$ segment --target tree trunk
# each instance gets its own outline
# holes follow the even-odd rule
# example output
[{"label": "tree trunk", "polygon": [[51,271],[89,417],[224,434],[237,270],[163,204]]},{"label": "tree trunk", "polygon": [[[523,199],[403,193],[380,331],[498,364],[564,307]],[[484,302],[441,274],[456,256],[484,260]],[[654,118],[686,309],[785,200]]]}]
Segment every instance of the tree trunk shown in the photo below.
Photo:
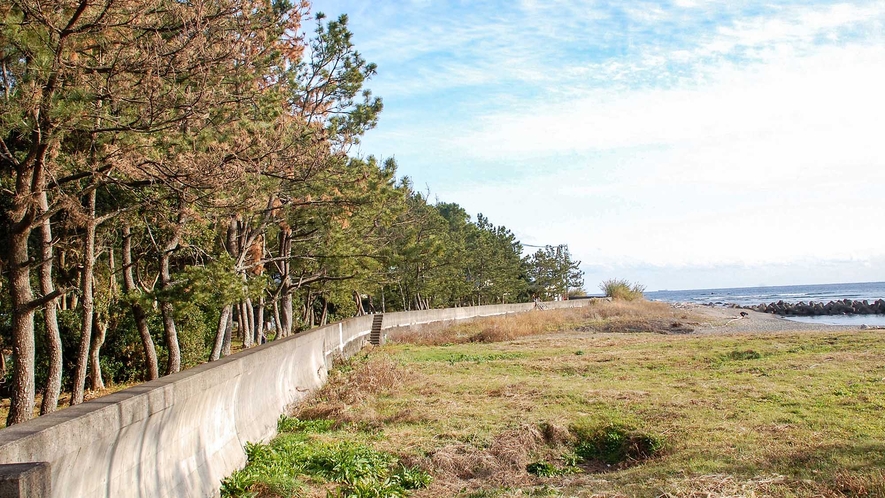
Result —
[{"label": "tree trunk", "polygon": [[122,252],[123,276],[124,289],[131,303],[130,306],[141,341],[145,356],[147,380],[153,380],[159,378],[159,370],[156,349],[149,330],[146,311],[137,299],[140,294],[135,282],[131,250],[131,229],[127,224],[123,229]]},{"label": "tree trunk", "polygon": [[281,296],[281,301],[280,332],[282,333],[282,337],[286,337],[292,334],[294,330],[294,323],[293,325],[294,313],[293,296],[289,291]]},{"label": "tree trunk", "polygon": [[0,378],[6,379],[7,370],[7,366],[5,356],[5,354],[2,354],[2,344],[0,344]]},{"label": "tree trunk", "polygon": [[244,331],[246,326],[245,323],[244,313],[242,301],[241,301],[236,304],[236,312],[237,334],[237,339],[244,343]]},{"label": "tree trunk", "polygon": [[[12,340],[13,366],[13,380],[10,410],[7,417],[8,426],[26,421],[33,417],[35,386],[34,375],[35,363],[34,310],[31,306],[33,295],[30,280],[28,245],[28,238],[32,229],[28,227],[13,227],[9,236],[9,284],[12,309]],[[29,225],[30,220],[25,219],[24,224]]]},{"label": "tree trunk", "polygon": [[231,353],[231,349],[233,326],[233,311],[228,316],[227,322],[225,330],[224,341],[222,349],[222,356],[229,356]]},{"label": "tree trunk", "polygon": [[283,258],[280,263],[281,276],[280,291],[280,298],[282,302],[282,313],[279,318],[281,319],[277,324],[277,337],[286,337],[292,334],[293,330],[293,301],[292,294],[291,265],[288,258],[291,257],[292,233],[291,228],[280,229],[279,240],[279,257]]},{"label": "tree trunk", "polygon": [[273,303],[274,323],[274,340],[281,339],[281,319],[279,303],[279,299],[275,299]]},{"label": "tree trunk", "polygon": [[243,304],[245,315],[245,321],[247,325],[244,331],[244,347],[249,348],[253,347],[255,345],[254,341],[255,331],[255,318],[254,309],[250,298],[246,298]]},{"label": "tree trunk", "polygon": [[[168,352],[167,364],[165,374],[168,375],[179,372],[181,368],[181,355],[178,341],[176,325],[174,319],[174,309],[172,303],[168,301],[162,301],[160,307],[164,330],[164,337]],[[163,283],[164,288],[172,285],[166,282],[171,281],[171,277],[168,281]],[[168,266],[168,260],[164,266]]]},{"label": "tree trunk", "polygon": [[[40,413],[42,415],[54,412],[57,408],[61,388],[63,363],[61,338],[57,318],[58,299],[52,299],[46,303],[43,315],[47,343],[48,365],[47,379],[44,387]],[[40,279],[41,293],[45,296],[52,294],[55,290],[52,275],[54,260],[51,224],[49,216],[41,223],[41,238],[42,260],[40,271]],[[49,207],[46,192],[42,192],[38,198],[41,214],[48,213]]]},{"label": "tree trunk", "polygon": [[251,347],[251,338],[252,336],[250,315],[247,309],[248,307],[245,300],[239,303],[238,315],[239,333],[242,339],[243,347],[247,348]]},{"label": "tree trunk", "polygon": [[226,305],[222,310],[221,317],[220,317],[213,348],[210,354],[210,361],[214,361],[219,360],[223,352],[224,341],[229,318],[232,310],[232,305]]},{"label": "tree trunk", "polygon": [[[66,251],[63,249],[59,251],[58,258],[58,263],[57,267],[63,271],[66,266]],[[58,305],[59,309],[64,311],[68,310],[68,302],[70,297],[70,293],[60,297],[58,301]]]},{"label": "tree trunk", "polygon": [[323,299],[323,308],[320,322],[320,326],[322,326],[326,325],[328,317],[328,301],[324,296]]},{"label": "tree trunk", "polygon": [[93,319],[94,336],[90,350],[89,356],[90,370],[90,388],[92,391],[105,389],[105,385],[103,381],[99,357],[100,349],[104,342],[107,330],[107,323],[99,320],[96,315]]},{"label": "tree trunk", "polygon": [[96,224],[95,212],[96,190],[92,189],[88,195],[87,205],[88,213],[88,219],[84,236],[84,246],[81,279],[82,311],[81,320],[81,339],[73,381],[72,397],[70,402],[71,406],[82,403],[84,400],[86,377],[90,350],[93,325],[94,305],[94,293],[93,285]]},{"label": "tree trunk", "polygon": [[[179,372],[181,368],[181,355],[176,326],[174,319],[174,307],[167,297],[165,301],[161,301],[160,306],[164,330],[164,335],[168,353],[166,372],[167,375]],[[182,230],[186,221],[184,200],[180,200],[178,220],[172,237],[164,248],[160,263],[160,276],[161,288],[167,292],[172,288],[171,266],[171,255],[179,246]]]},{"label": "tree trunk", "polygon": [[308,313],[310,300],[313,298],[309,290],[300,306],[300,315],[301,323],[305,324],[309,323],[309,318]]},{"label": "tree trunk", "polygon": [[362,316],[366,314],[362,302],[361,296],[356,290],[352,290],[352,295],[356,305],[356,316]]},{"label": "tree trunk", "polygon": [[266,341],[264,322],[265,300],[263,294],[259,299],[257,307],[257,312],[255,312],[255,341],[256,345],[264,344]]},{"label": "tree trunk", "polygon": [[400,291],[400,293],[402,304],[402,310],[405,311],[409,311],[407,303],[408,302],[406,298],[404,290],[401,283],[398,283],[398,287]]},{"label": "tree trunk", "polygon": [[[33,291],[30,279],[30,259],[28,241],[36,212],[33,208],[33,195],[42,192],[44,183],[43,162],[48,145],[43,142],[32,148],[32,152],[26,160],[31,159],[28,163],[17,165],[16,169],[15,192],[10,207],[5,213],[8,225],[7,258],[12,325],[13,382],[10,407],[7,418],[7,426],[23,422],[33,417],[35,386],[35,352]],[[49,116],[42,115],[45,121]]]},{"label": "tree trunk", "polygon": [[[246,320],[243,307],[243,301],[237,303],[231,304],[224,306],[229,309],[225,319],[224,308],[219,321],[219,325],[217,330],[216,343],[217,344],[220,336],[221,342],[220,351],[216,351],[214,346],[212,356],[218,353],[219,357],[226,356],[231,354],[231,348],[233,323],[236,318],[238,326],[238,336],[242,335],[245,346],[246,338]],[[226,232],[225,248],[229,254],[235,261],[239,261],[242,252],[240,245],[240,224],[237,216],[231,216],[229,220]],[[245,273],[242,277],[245,285]]]}]

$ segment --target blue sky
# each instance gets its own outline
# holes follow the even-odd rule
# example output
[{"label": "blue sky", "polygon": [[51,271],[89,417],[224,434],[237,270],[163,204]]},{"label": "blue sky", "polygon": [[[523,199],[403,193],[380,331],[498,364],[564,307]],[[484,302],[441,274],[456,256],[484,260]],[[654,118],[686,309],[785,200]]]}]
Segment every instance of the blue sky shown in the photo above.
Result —
[{"label": "blue sky", "polygon": [[347,12],[357,49],[380,69],[368,86],[385,101],[379,126],[367,134],[357,154],[396,158],[401,172],[438,199],[457,203],[513,230],[525,244],[566,244],[583,264],[588,291],[608,277],[642,281],[650,290],[885,280],[885,1],[847,2],[778,2],[679,0],[669,2],[539,1],[440,2],[434,1],[372,2],[320,0],[312,8],[333,17]]}]

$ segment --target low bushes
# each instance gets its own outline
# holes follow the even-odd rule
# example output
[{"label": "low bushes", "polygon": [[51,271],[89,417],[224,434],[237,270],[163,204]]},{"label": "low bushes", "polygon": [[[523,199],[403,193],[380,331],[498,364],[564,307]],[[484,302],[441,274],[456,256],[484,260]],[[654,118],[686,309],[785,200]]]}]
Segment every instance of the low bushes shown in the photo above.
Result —
[{"label": "low bushes", "polygon": [[638,283],[632,283],[623,279],[610,279],[603,281],[600,285],[600,289],[605,293],[606,297],[630,301],[643,298],[643,294],[646,287]]},{"label": "low bushes", "polygon": [[658,436],[642,432],[620,423],[609,423],[598,425],[576,425],[571,427],[571,431],[574,435],[576,440],[574,446],[576,455],[585,462],[600,462],[605,464],[622,466],[627,465],[645,460],[660,452],[664,446],[664,440]]},{"label": "low bushes", "polygon": [[226,498],[249,497],[301,496],[311,484],[328,483],[328,497],[405,497],[412,490],[426,487],[431,481],[430,475],[422,469],[403,465],[394,455],[376,450],[352,438],[350,434],[339,432],[327,437],[322,436],[333,431],[334,422],[330,420],[303,421],[298,419],[281,417],[278,426],[280,435],[267,445],[247,444],[248,463],[246,467],[222,481],[221,496]]}]

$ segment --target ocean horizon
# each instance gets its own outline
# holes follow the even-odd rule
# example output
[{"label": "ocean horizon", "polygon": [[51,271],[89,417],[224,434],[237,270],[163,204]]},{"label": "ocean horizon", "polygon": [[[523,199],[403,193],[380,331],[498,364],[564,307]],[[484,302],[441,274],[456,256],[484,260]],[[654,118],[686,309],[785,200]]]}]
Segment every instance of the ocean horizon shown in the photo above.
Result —
[{"label": "ocean horizon", "polygon": [[885,282],[860,282],[854,283],[746,287],[676,290],[665,290],[646,292],[645,295],[647,299],[674,302],[685,302],[699,304],[736,304],[742,306],[764,304],[780,301],[796,303],[802,301],[824,302],[847,299],[854,300],[870,300],[885,299]]},{"label": "ocean horizon", "polygon": [[[707,305],[729,305],[750,306],[781,301],[790,303],[807,302],[826,302],[846,299],[861,301],[866,300],[871,302],[880,299],[885,299],[885,282],[861,282],[855,283],[773,286],[681,290],[671,291],[667,290],[646,292],[645,297],[649,300]],[[833,316],[789,317],[789,319],[803,322],[839,325],[885,325],[885,315],[831,315]]]}]

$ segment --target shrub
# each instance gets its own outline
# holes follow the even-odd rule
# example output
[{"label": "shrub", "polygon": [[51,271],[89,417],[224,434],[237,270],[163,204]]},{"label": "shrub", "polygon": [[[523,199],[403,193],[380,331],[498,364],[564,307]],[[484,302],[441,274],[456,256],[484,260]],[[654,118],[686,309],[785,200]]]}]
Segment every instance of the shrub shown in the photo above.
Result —
[{"label": "shrub", "polygon": [[737,361],[744,360],[753,360],[762,358],[761,354],[753,350],[735,350],[728,353],[727,357],[728,359]]},{"label": "shrub", "polygon": [[[307,483],[325,485],[329,497],[340,498],[385,497],[406,497],[411,490],[427,487],[432,481],[430,474],[420,468],[406,466],[393,454],[376,450],[361,442],[351,433],[334,429],[334,420],[304,420],[281,416],[278,422],[279,436],[268,444],[246,444],[245,449],[248,459],[247,466],[221,481],[221,496],[227,498],[253,498],[259,496],[302,496]],[[332,437],[320,437],[324,433],[330,433]]]},{"label": "shrub", "polygon": [[553,477],[558,475],[558,469],[553,465],[547,462],[540,461],[542,462],[535,462],[527,465],[526,470],[528,473],[542,477]]},{"label": "shrub", "polygon": [[560,468],[546,461],[539,461],[527,465],[525,470],[529,473],[541,477],[555,477],[569,474],[575,472],[575,469],[570,467]]},{"label": "shrub", "polygon": [[643,293],[646,287],[638,283],[632,283],[623,279],[610,279],[602,282],[599,287],[607,297],[629,301],[643,298]]},{"label": "shrub", "polygon": [[640,432],[622,424],[610,423],[596,426],[573,426],[571,430],[575,436],[575,453],[583,460],[589,462],[600,462],[612,465],[644,460],[663,450],[663,440],[657,436]]}]

